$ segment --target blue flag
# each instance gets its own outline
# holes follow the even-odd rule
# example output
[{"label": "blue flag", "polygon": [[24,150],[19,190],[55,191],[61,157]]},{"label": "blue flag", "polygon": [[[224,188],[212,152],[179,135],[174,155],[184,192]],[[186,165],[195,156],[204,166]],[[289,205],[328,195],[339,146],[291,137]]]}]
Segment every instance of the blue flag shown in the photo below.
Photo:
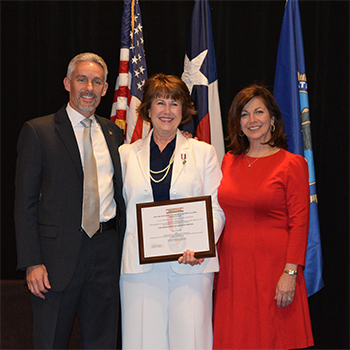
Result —
[{"label": "blue flag", "polygon": [[308,296],[310,296],[320,290],[324,285],[322,277],[323,263],[319,225],[316,183],[311,136],[311,128],[308,95],[308,88],[306,78],[302,32],[298,0],[287,0],[283,20],[278,49],[274,87],[274,96],[281,110],[286,129],[285,131],[288,136],[289,151],[293,153],[301,155],[305,157],[308,163],[309,173],[310,197],[310,217],[308,243],[306,257],[306,262],[304,272]]},{"label": "blue flag", "polygon": [[181,78],[187,85],[191,94],[191,98],[195,108],[198,113],[192,119],[190,123],[185,125],[182,129],[190,132],[200,140],[212,144],[215,148],[220,164],[225,152],[218,87],[218,83],[215,54],[214,44],[212,32],[210,8],[207,0],[196,0],[193,9],[191,25],[191,31],[184,63],[184,71]]}]

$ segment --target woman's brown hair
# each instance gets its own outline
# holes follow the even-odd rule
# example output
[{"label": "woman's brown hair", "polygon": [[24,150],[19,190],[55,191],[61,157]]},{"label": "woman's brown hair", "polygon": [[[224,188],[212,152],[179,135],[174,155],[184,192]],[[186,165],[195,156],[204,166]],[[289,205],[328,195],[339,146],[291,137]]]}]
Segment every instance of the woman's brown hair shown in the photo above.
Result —
[{"label": "woman's brown hair", "polygon": [[260,97],[263,101],[270,114],[271,118],[274,118],[275,129],[272,133],[271,139],[265,143],[273,147],[284,148],[288,148],[287,137],[284,133],[284,124],[281,112],[274,98],[268,89],[263,86],[253,84],[240,91],[235,97],[231,105],[228,115],[228,135],[227,140],[229,141],[228,150],[232,153],[236,155],[246,152],[249,147],[249,141],[245,134],[242,135],[240,123],[242,110],[249,101],[255,97]]},{"label": "woman's brown hair", "polygon": [[151,123],[151,120],[149,116],[149,112],[153,99],[160,97],[170,98],[182,102],[182,119],[180,125],[182,125],[188,122],[196,112],[191,101],[190,93],[185,82],[176,76],[172,75],[166,75],[162,73],[158,73],[146,80],[143,89],[143,97],[141,103],[137,109],[137,111],[142,119]]}]

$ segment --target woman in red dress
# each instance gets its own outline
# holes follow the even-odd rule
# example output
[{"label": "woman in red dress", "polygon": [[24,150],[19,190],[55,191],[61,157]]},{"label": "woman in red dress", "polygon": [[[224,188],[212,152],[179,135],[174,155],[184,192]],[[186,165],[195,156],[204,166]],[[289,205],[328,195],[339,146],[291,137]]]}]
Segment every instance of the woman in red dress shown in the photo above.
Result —
[{"label": "woman in red dress", "polygon": [[308,167],[304,158],[286,151],[287,145],[283,119],[277,104],[270,92],[262,86],[252,85],[238,93],[231,106],[228,119],[229,139],[229,152],[225,155],[222,165],[223,177],[218,193],[219,202],[226,215],[226,225],[219,241],[218,250],[220,269],[216,280],[214,310],[214,349],[278,349],[305,348],[313,345],[313,340],[303,268],[305,261],[308,234],[309,212],[309,198]]}]

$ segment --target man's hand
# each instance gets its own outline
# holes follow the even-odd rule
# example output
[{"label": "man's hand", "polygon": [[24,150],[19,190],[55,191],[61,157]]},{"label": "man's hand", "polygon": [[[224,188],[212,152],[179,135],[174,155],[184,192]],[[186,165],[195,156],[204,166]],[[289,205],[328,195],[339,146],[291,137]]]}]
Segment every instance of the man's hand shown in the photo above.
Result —
[{"label": "man's hand", "polygon": [[49,288],[51,290],[51,286],[49,282],[48,275],[45,265],[34,265],[36,266],[31,266],[27,268],[26,273],[27,284],[28,288],[30,291],[32,293],[36,296],[42,299],[45,299],[45,295],[41,293],[47,293]]},{"label": "man's hand", "polygon": [[[192,138],[193,138],[193,136],[192,134],[186,131],[181,130],[182,135],[187,139]],[[198,140],[198,138],[196,137],[194,137],[195,140]]]}]

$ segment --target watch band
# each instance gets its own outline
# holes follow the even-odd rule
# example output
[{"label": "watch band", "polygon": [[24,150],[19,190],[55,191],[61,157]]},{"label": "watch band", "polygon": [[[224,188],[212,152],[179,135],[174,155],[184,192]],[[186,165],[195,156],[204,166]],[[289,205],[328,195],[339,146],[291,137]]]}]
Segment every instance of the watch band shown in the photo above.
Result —
[{"label": "watch band", "polygon": [[293,276],[296,275],[297,275],[297,271],[293,270],[289,270],[285,269],[283,272]]}]

